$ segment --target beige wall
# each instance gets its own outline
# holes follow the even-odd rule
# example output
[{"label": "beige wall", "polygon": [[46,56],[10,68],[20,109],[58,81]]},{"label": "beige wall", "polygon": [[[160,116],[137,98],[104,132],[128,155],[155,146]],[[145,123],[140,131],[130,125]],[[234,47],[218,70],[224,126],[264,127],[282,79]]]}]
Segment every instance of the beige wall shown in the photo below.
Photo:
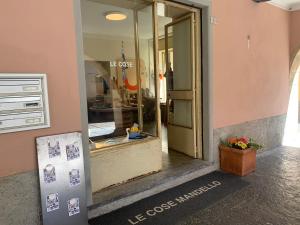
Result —
[{"label": "beige wall", "polygon": [[16,0],[10,0],[8,1],[1,1],[0,12],[0,47],[1,51],[0,60],[0,72],[35,73],[47,73],[51,120],[51,128],[47,129],[6,134],[0,134],[0,176],[4,176],[31,170],[36,168],[37,164],[35,142],[35,137],[72,131],[81,130],[80,121],[79,96],[78,87],[76,55],[73,10],[72,1],[50,0],[52,1],[28,0],[24,1]]},{"label": "beige wall", "polygon": [[290,18],[290,44],[291,60],[291,64],[293,59],[296,54],[300,49],[300,10],[292,12],[291,11]]},{"label": "beige wall", "polygon": [[[221,0],[213,0],[213,8],[212,13],[217,19],[217,24],[213,26],[213,49],[214,115],[214,127],[217,128],[286,113],[289,95],[289,28],[289,12],[283,10],[269,4],[263,3],[258,4],[251,1]],[[249,50],[247,36],[250,35],[250,45]]]}]

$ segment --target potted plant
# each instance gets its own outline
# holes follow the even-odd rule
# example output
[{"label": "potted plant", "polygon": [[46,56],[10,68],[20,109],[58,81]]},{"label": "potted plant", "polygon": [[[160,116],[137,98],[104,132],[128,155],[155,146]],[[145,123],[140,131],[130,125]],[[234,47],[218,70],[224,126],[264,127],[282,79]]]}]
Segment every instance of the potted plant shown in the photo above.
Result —
[{"label": "potted plant", "polygon": [[254,171],[256,167],[256,151],[263,147],[255,142],[250,138],[246,137],[231,137],[222,142],[219,147],[220,153],[220,166],[223,171],[235,174],[235,175],[244,176]]}]

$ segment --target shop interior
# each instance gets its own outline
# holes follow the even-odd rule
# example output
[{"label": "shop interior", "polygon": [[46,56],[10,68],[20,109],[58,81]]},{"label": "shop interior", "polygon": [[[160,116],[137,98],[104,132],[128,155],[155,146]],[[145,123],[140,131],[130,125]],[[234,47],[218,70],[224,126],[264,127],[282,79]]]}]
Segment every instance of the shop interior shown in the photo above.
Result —
[{"label": "shop interior", "polygon": [[[172,148],[169,143],[180,147],[180,143],[187,143],[187,149],[196,138],[188,133],[183,134],[181,141],[180,127],[191,130],[194,122],[193,111],[195,107],[190,97],[177,98],[171,99],[172,91],[185,91],[192,88],[194,83],[188,73],[192,73],[191,61],[194,62],[190,56],[192,47],[191,43],[193,39],[190,34],[193,24],[190,20],[190,10],[183,8],[178,8],[160,3],[157,8],[157,25],[154,26],[152,1],[140,0],[82,0],[82,7],[83,50],[84,48],[86,89],[88,120],[88,129],[91,152],[97,150],[106,149],[125,144],[133,144],[138,141],[142,141],[161,136],[162,148],[162,169],[165,170],[181,166],[190,162],[199,157],[195,154],[182,151]],[[158,41],[157,49],[154,44],[154,29],[157,29]],[[172,127],[178,126],[171,135],[168,131]],[[130,138],[131,133],[139,134]],[[155,65],[159,74],[155,75]],[[156,114],[159,106],[160,115]],[[194,139],[189,142],[189,136]],[[173,22],[178,20],[178,24]],[[158,57],[157,62],[154,57]]]}]

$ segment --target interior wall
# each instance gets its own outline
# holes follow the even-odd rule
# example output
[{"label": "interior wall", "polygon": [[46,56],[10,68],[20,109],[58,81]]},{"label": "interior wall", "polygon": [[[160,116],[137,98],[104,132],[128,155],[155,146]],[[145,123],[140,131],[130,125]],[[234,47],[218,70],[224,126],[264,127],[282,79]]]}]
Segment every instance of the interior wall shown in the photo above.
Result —
[{"label": "interior wall", "polygon": [[80,119],[80,110],[77,71],[76,49],[75,40],[73,9],[73,1],[50,0],[52,1],[29,0],[25,1],[13,0],[8,1],[1,1],[0,14],[0,47],[1,51],[0,60],[0,72],[15,73],[46,73],[48,76],[48,86],[50,110],[51,122],[51,128],[38,130],[4,134],[0,134],[0,176],[5,176],[21,172],[33,170],[37,167],[35,137],[81,130]]},{"label": "interior wall", "polygon": [[213,89],[214,101],[214,128],[218,128],[282,114],[287,113],[287,109],[289,94],[289,12],[269,4],[265,3],[256,3],[252,1],[212,0],[212,15],[216,18],[217,22],[213,26],[213,81],[214,85]]},{"label": "interior wall", "polygon": [[290,48],[291,64],[293,61],[294,57],[300,49],[300,10],[296,11],[294,11],[290,13]]},{"label": "interior wall", "polygon": [[[84,46],[84,50],[85,56],[87,60],[106,61],[117,61],[121,59],[121,54],[122,40],[124,43],[124,48],[126,60],[132,62],[134,66],[136,63],[135,58],[135,43],[133,38],[112,37],[108,37],[96,35],[85,34],[83,38]],[[150,88],[149,77],[150,73],[149,45],[149,41],[146,39],[140,39],[139,41],[140,49],[141,67],[146,68],[141,71],[145,71],[142,75],[142,88]],[[136,71],[136,67],[128,69],[126,75],[130,83],[134,86],[137,82]],[[115,74],[116,72],[113,68],[110,73]],[[120,70],[120,66],[119,68],[118,74],[121,75]],[[121,76],[119,76],[119,80],[123,80]]]},{"label": "interior wall", "polygon": [[94,35],[85,34],[83,38],[84,46],[84,52],[86,57],[96,60],[103,61],[117,60],[117,57],[121,59],[121,53],[122,41],[124,41],[124,50],[127,58],[130,59],[128,58],[134,59],[135,57],[134,39],[123,38],[113,39],[113,37],[109,37]]}]

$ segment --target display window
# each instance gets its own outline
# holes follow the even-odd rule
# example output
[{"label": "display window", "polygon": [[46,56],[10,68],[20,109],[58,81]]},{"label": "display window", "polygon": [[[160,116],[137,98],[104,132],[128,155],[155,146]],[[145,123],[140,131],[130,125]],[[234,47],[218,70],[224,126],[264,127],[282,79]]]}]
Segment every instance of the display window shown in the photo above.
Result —
[{"label": "display window", "polygon": [[125,1],[87,0],[82,2],[82,18],[83,44],[85,60],[85,72],[88,119],[88,128],[91,148],[99,148],[150,137],[157,137],[157,102],[156,79],[154,69],[154,58],[153,5],[150,1]]}]

